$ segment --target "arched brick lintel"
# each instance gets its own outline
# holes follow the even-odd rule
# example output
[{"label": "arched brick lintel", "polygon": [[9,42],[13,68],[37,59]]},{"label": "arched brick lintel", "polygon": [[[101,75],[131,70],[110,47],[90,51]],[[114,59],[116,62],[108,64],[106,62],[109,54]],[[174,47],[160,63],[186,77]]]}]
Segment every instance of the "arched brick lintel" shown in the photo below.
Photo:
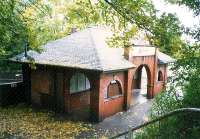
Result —
[{"label": "arched brick lintel", "polygon": [[104,86],[103,84],[104,88],[103,86],[104,90],[103,88],[103,93],[107,92],[108,86],[109,86],[111,81],[115,80],[119,82],[122,90],[123,95],[124,93],[124,84],[120,78],[118,77],[119,75],[113,73],[113,78],[108,78],[108,79],[104,81]]},{"label": "arched brick lintel", "polygon": [[147,75],[147,81],[148,79],[147,84],[147,96],[149,99],[153,97],[153,91],[154,87],[153,86],[154,82],[153,75],[153,66],[152,66],[148,64],[142,64],[138,66],[134,71],[132,78],[131,86],[131,90],[133,90],[134,87],[133,86],[134,77],[135,75],[139,70],[140,73],[143,67],[144,67],[146,71]]}]

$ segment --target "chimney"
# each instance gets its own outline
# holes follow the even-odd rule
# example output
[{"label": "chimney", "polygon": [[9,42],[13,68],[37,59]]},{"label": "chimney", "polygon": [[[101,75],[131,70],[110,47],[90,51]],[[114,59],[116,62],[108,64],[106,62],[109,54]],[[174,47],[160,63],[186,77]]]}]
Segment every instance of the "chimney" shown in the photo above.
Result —
[{"label": "chimney", "polygon": [[130,52],[131,46],[126,45],[125,47],[124,45],[124,58],[128,60],[129,60],[130,54]]},{"label": "chimney", "polygon": [[28,55],[27,53],[28,49],[28,43],[26,41],[24,48],[24,53],[25,51],[24,56],[25,57],[29,56]]}]

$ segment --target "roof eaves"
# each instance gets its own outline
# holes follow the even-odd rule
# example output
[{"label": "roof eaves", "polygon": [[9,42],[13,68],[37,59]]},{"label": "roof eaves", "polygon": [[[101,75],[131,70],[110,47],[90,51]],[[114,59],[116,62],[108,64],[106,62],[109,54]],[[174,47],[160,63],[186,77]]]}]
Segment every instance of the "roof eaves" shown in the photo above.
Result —
[{"label": "roof eaves", "polygon": [[103,72],[103,70],[101,69],[84,68],[75,66],[70,66],[58,65],[54,64],[40,63],[34,62],[36,63],[29,61],[31,62],[27,61],[20,61],[12,59],[9,60],[9,61],[22,64],[34,64],[38,65],[53,66],[67,68],[71,68],[83,70],[87,70],[94,71]]},{"label": "roof eaves", "polygon": [[103,73],[111,73],[115,72],[124,71],[135,68],[137,67],[135,66],[131,67],[123,68],[115,69],[107,70],[103,70]]}]

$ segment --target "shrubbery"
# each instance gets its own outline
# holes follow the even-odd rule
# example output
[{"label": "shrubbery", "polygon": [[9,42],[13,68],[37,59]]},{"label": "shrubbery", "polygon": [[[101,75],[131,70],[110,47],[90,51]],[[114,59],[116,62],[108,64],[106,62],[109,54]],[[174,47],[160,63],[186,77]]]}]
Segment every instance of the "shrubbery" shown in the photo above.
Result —
[{"label": "shrubbery", "polygon": [[[152,124],[144,128],[143,129],[141,133],[140,131],[136,138],[140,139],[143,138],[162,138],[160,139],[172,138],[195,139],[200,137],[200,114],[198,113],[180,113],[180,114],[173,116],[170,117],[154,124]],[[176,97],[176,92],[174,88],[172,88],[165,92],[163,92],[156,96],[156,97],[153,104],[151,114],[151,119],[154,119],[169,112],[179,108],[200,108],[200,84],[199,69],[197,69],[187,77],[188,81],[183,84],[183,88],[184,96],[182,100],[177,100]]]}]

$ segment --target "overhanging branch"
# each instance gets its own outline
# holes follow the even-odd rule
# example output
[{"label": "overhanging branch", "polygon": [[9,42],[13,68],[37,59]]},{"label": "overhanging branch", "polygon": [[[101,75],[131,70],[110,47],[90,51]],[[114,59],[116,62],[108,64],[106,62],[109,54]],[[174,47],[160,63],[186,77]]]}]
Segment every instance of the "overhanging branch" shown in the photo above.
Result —
[{"label": "overhanging branch", "polygon": [[124,8],[125,9],[119,8],[114,4],[108,0],[104,0],[107,4],[111,6],[116,12],[124,18],[131,23],[135,24],[140,28],[144,30],[149,32],[149,33],[153,34],[153,32],[147,27],[146,27],[135,21],[133,16],[129,17],[128,15],[132,14],[131,13],[130,11]]}]

